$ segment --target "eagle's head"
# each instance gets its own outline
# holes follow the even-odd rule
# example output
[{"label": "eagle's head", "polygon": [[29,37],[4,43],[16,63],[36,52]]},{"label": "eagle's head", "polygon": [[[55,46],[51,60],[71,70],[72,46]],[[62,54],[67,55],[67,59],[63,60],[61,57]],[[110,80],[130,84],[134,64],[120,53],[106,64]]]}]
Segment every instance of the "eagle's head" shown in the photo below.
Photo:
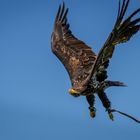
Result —
[{"label": "eagle's head", "polygon": [[75,97],[79,97],[80,96],[80,92],[79,91],[72,88],[70,89],[69,90],[69,94]]},{"label": "eagle's head", "polygon": [[87,88],[87,86],[86,85],[82,86],[84,85],[80,86],[79,84],[79,86],[75,85],[76,86],[71,86],[73,87],[69,89],[69,94],[75,97],[79,97],[81,95],[85,95]]}]

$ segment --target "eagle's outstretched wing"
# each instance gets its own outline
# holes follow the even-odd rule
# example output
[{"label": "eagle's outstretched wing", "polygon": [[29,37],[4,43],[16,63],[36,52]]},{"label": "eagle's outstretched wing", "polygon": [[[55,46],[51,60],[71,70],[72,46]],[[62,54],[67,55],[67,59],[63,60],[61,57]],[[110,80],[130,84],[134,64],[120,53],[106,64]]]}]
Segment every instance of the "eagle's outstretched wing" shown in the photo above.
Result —
[{"label": "eagle's outstretched wing", "polygon": [[96,80],[101,81],[105,80],[107,78],[107,74],[106,70],[109,64],[109,60],[110,60],[113,54],[115,47],[116,44],[127,42],[140,28],[140,18],[139,18],[132,20],[133,17],[139,12],[140,12],[140,8],[133,12],[129,17],[124,20],[123,19],[124,16],[128,6],[130,0],[123,0],[122,6],[119,0],[119,6],[117,19],[113,29],[104,45],[100,51],[97,58],[94,67],[93,65],[93,70],[91,74],[91,77],[95,78]]},{"label": "eagle's outstretched wing", "polygon": [[58,57],[63,64],[67,70],[69,74],[73,87],[75,87],[77,89],[83,88],[84,83],[86,83],[88,78],[89,77],[94,63],[96,58],[96,54],[92,51],[90,47],[88,46],[83,42],[75,37],[72,33],[69,28],[69,25],[67,21],[67,17],[68,9],[65,9],[65,7],[64,2],[62,6],[60,5],[57,13],[54,25],[54,30],[52,34],[51,41],[52,50],[54,54]]}]

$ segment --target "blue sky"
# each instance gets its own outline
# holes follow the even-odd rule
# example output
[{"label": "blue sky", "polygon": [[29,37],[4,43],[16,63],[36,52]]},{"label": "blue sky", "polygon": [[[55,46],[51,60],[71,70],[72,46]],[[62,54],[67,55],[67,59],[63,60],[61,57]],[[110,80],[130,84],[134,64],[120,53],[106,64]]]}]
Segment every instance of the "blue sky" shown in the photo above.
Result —
[{"label": "blue sky", "polygon": [[[140,125],[131,120],[114,113],[115,121],[113,122],[109,120],[107,114],[98,98],[96,98],[96,104],[97,114],[95,119],[90,119],[89,114],[88,105],[84,97],[76,98],[69,95],[67,91],[71,87],[68,75],[63,66],[52,53],[50,47],[50,38],[53,27],[54,20],[59,4],[63,1],[59,0],[54,1],[50,0],[0,0],[0,140],[52,140],[61,139],[74,140],[81,139],[79,140],[95,139],[121,140],[125,139],[130,140],[134,139],[138,140],[140,136]],[[139,82],[140,62],[139,64],[140,56],[140,32],[135,36],[129,42],[118,46],[112,59],[108,71],[109,79],[122,81],[129,86],[125,88],[111,88],[106,91],[108,96],[112,103],[112,107],[128,113],[140,119],[140,112],[139,108],[140,104]],[[78,0],[64,0],[69,10],[68,19],[74,35],[88,44],[97,54],[105,41],[113,26],[115,21],[117,12],[118,0],[113,1],[111,0],[106,1],[100,0],[88,0],[84,1]],[[140,7],[140,3],[139,0],[131,1],[126,15],[129,15],[134,10]]]}]

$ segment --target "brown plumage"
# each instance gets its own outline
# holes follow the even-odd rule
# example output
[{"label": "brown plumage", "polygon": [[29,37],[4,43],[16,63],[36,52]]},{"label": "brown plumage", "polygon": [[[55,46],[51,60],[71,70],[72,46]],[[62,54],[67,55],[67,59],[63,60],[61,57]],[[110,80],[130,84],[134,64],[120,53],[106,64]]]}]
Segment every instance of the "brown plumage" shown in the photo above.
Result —
[{"label": "brown plumage", "polygon": [[[93,52],[91,48],[82,41],[76,38],[72,33],[69,27],[69,22],[68,24],[67,19],[68,7],[66,10],[64,3],[60,5],[56,16],[54,24],[54,29],[51,38],[51,47],[53,52],[59,59],[63,64],[68,72],[71,80],[72,87],[69,91],[70,94],[76,97],[81,95],[85,96],[89,104],[90,113],[91,117],[95,117],[95,109],[94,107],[95,95],[96,92],[104,106],[108,112],[110,119],[114,120],[113,119],[112,111],[113,112],[115,111],[128,117],[130,116],[119,111],[111,109],[111,104],[104,91],[107,88],[113,86],[126,86],[122,82],[116,81],[111,81],[107,80],[107,69],[109,65],[109,62],[113,55],[116,45],[122,43],[127,42],[133,35],[139,31],[140,27],[139,22],[140,24],[140,18],[132,19],[134,16],[140,12],[140,8],[133,12],[129,17],[124,20],[124,16],[126,12],[130,0],[123,0],[123,2],[119,1],[118,15],[113,29],[105,43],[97,55]],[[134,117],[130,117],[131,119]]]}]

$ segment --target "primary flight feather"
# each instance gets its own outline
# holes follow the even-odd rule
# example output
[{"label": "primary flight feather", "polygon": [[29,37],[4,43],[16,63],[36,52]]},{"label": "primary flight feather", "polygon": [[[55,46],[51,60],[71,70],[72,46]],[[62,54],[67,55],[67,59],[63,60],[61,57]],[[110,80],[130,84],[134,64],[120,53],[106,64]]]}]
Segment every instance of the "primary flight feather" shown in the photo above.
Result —
[{"label": "primary flight feather", "polygon": [[117,18],[114,26],[112,31],[101,49],[98,55],[95,54],[89,46],[82,41],[75,37],[71,31],[69,24],[67,20],[68,8],[65,8],[65,4],[60,5],[56,16],[54,24],[54,29],[51,38],[51,47],[53,52],[59,59],[63,64],[68,72],[71,80],[72,87],[69,91],[70,94],[76,97],[83,95],[86,99],[89,104],[90,116],[95,118],[95,113],[96,111],[94,105],[95,97],[95,93],[96,93],[108,113],[110,119],[113,120],[113,116],[112,112],[117,112],[130,118],[137,122],[140,122],[131,116],[124,113],[111,108],[111,104],[105,92],[105,89],[112,86],[125,86],[125,84],[121,82],[117,81],[111,81],[107,80],[107,69],[109,65],[109,62],[113,55],[116,45],[122,43],[126,42],[135,34],[140,30],[140,18],[132,19],[136,14],[140,13],[140,8],[133,12],[128,18],[124,19],[124,16],[127,10],[130,0],[123,0],[123,2],[119,1],[119,5]]}]

